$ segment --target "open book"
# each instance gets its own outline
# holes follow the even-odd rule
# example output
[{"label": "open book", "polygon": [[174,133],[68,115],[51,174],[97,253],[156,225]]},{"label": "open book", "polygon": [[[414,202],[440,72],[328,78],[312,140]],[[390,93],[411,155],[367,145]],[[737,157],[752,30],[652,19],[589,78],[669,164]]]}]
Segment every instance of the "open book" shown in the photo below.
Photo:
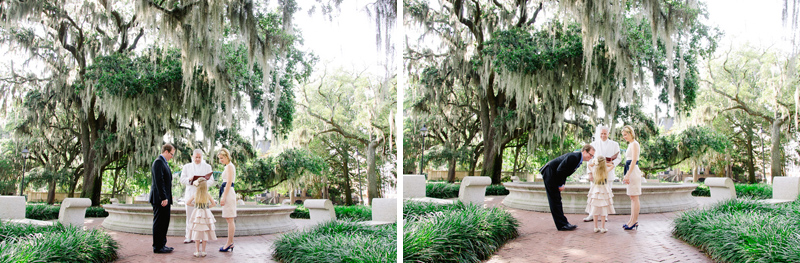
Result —
[{"label": "open book", "polygon": [[200,178],[206,178],[204,179],[209,180],[213,174],[213,172],[205,175],[197,175],[193,176],[193,177],[190,181],[190,183],[192,183],[196,180]]},{"label": "open book", "polygon": [[606,157],[606,161],[608,162],[612,162],[614,160],[618,158],[619,152],[615,153],[613,156],[609,157]]}]

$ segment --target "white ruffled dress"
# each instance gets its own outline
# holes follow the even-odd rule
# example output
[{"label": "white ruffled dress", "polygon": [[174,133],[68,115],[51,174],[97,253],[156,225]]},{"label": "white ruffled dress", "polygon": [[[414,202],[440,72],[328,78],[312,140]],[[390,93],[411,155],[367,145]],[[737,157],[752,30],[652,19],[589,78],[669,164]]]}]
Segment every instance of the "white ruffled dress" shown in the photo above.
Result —
[{"label": "white ruffled dress", "polygon": [[613,204],[613,194],[608,184],[593,184],[589,191],[588,195],[588,203],[586,211],[590,215],[606,216],[610,214],[616,214]]},{"label": "white ruffled dress", "polygon": [[207,204],[203,204],[201,205],[197,205],[191,217],[192,221],[192,229],[191,240],[217,240],[215,232],[215,223],[216,221],[212,213]]}]

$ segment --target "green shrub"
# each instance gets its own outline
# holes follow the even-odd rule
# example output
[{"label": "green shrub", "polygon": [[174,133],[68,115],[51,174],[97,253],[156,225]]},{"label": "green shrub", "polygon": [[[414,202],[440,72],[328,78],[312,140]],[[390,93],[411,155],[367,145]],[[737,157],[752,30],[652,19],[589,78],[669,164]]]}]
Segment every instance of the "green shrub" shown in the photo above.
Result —
[{"label": "green shrub", "polygon": [[335,212],[337,219],[349,220],[356,221],[370,221],[372,216],[372,212],[371,207],[362,205],[356,205],[354,206],[334,206]]},{"label": "green shrub", "polygon": [[459,203],[444,205],[406,201],[404,205],[404,217],[406,221],[404,228],[404,262],[479,262],[488,258],[506,242],[518,236],[517,228],[520,224],[510,213],[500,208],[485,209],[480,206]]},{"label": "green shrub", "polygon": [[[426,197],[447,199],[448,198],[457,198],[460,188],[460,184],[438,183],[427,183],[426,186]],[[509,191],[502,185],[490,185],[486,187],[486,191],[485,195],[508,195]]]},{"label": "green shrub", "polygon": [[759,203],[753,200],[745,199],[729,199],[702,210],[696,210],[685,212],[675,219],[673,233],[676,237],[702,249],[715,261],[724,262],[800,262],[800,223],[800,201],[789,203],[773,205]]},{"label": "green shrub", "polygon": [[485,195],[508,195],[509,193],[509,191],[502,185],[490,185],[488,186],[487,186]]},{"label": "green shrub", "polygon": [[101,230],[93,229],[84,231],[80,228],[58,224],[51,226],[35,226],[24,224],[0,223],[0,237],[2,241],[0,245],[0,262],[112,262],[118,258],[117,252],[119,245],[106,233]]},{"label": "green shrub", "polygon": [[447,183],[427,183],[426,186],[426,197],[447,199],[445,198],[454,198],[458,197],[459,185]]},{"label": "green shrub", "polygon": [[286,234],[277,239],[274,243],[273,258],[285,263],[306,262],[319,262],[323,263],[332,262],[395,262],[397,257],[397,224],[374,226],[368,226],[345,220],[329,221],[318,225],[308,230]]},{"label": "green shrub", "polygon": [[[40,220],[47,220],[58,219],[60,209],[60,205],[35,204],[31,205],[30,204],[26,206],[26,218]],[[107,217],[108,213],[100,206],[87,207],[85,214],[85,217]]]},{"label": "green shrub", "polygon": [[[348,219],[354,221],[367,221],[371,220],[372,212],[370,207],[361,205],[351,206],[338,206],[337,204],[334,208],[336,215],[338,219]],[[298,205],[294,212],[290,214],[290,218],[303,219],[310,219],[310,215],[308,209],[302,205]]]},{"label": "green shrub", "polygon": [[308,209],[306,208],[302,205],[295,205],[298,207],[290,214],[290,218],[303,219],[310,219],[310,215]]},{"label": "green shrub", "polygon": [[[741,198],[762,199],[768,199],[772,198],[772,186],[767,184],[752,184],[736,183],[734,184],[737,196],[737,197]],[[701,196],[710,197],[710,189],[705,184],[700,184],[692,193],[693,196]]]}]

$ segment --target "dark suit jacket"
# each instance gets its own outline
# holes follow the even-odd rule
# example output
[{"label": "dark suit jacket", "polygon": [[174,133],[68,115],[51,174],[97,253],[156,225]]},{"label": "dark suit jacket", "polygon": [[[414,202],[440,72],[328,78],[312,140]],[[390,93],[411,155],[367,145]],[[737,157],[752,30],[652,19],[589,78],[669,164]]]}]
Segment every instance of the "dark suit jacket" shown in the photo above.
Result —
[{"label": "dark suit jacket", "polygon": [[172,197],[172,175],[170,167],[168,165],[166,159],[160,155],[153,163],[151,167],[152,182],[149,200],[151,204],[160,206],[160,203],[164,200],[168,200],[169,205],[173,204]]},{"label": "dark suit jacket", "polygon": [[582,157],[582,153],[580,152],[573,152],[565,154],[554,159],[549,162],[542,168],[540,170],[543,176],[550,176],[549,181],[552,183],[556,183],[560,186],[565,184],[566,178],[573,174],[577,169],[581,161]]}]

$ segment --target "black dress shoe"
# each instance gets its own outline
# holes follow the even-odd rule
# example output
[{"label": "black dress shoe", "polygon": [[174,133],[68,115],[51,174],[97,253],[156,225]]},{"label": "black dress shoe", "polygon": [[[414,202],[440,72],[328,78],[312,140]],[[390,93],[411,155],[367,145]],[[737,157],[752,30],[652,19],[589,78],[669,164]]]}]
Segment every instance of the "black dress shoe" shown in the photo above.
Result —
[{"label": "black dress shoe", "polygon": [[165,247],[162,248],[153,250],[155,251],[153,252],[156,253],[170,253],[174,251],[172,250],[171,250]]},{"label": "black dress shoe", "polygon": [[174,250],[174,247],[165,247],[167,246],[163,247],[171,251]]},{"label": "black dress shoe", "polygon": [[568,224],[564,226],[558,228],[558,231],[571,231],[576,229],[577,227],[577,226],[572,224]]}]

